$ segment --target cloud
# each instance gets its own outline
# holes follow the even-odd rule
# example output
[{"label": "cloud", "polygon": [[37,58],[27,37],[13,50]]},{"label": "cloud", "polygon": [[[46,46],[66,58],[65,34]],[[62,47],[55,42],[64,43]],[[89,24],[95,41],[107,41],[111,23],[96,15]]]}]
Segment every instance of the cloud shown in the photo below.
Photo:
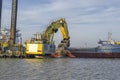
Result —
[{"label": "cloud", "polygon": [[[99,39],[97,38],[99,35],[101,36],[106,34],[107,32],[107,31],[111,30],[116,34],[115,37],[119,33],[115,33],[116,32],[120,32],[118,31],[120,28],[119,29],[120,22],[120,4],[119,6],[120,1],[118,0],[96,0],[55,0],[34,0],[34,3],[33,0],[29,0],[23,1],[25,0],[21,0],[19,1],[18,16],[18,27],[20,27],[22,33],[25,40],[31,37],[31,35],[35,33],[36,32],[40,32],[44,31],[49,24],[56,19],[64,17],[66,20],[68,24],[71,37],[72,46],[80,46],[76,43],[82,43],[79,41],[85,41],[85,43],[88,41],[92,44]],[[6,6],[9,6],[9,7],[4,7],[3,16],[3,21],[2,25],[5,26],[10,24],[10,5],[11,4],[10,0],[6,0]],[[26,37],[27,31],[28,31],[29,34],[26,39]],[[81,35],[79,36],[73,36],[77,34],[76,33]],[[56,37],[58,41],[59,38]],[[89,37],[89,36],[93,36],[94,37]],[[5,1],[4,4],[5,6]],[[77,38],[80,37],[79,39]],[[60,35],[59,33],[58,35]],[[105,38],[104,36],[103,38]],[[82,45],[84,45],[83,43]]]}]

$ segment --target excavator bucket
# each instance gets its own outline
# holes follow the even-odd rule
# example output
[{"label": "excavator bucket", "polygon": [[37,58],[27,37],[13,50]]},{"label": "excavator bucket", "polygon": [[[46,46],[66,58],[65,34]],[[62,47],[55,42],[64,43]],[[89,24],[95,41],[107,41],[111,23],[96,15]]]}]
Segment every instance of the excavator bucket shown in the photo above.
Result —
[{"label": "excavator bucket", "polygon": [[65,50],[65,53],[64,54],[58,53],[54,53],[50,55],[55,58],[60,58],[66,56],[71,57],[69,58],[74,58],[76,57],[72,54],[71,53],[69,50]]},{"label": "excavator bucket", "polygon": [[75,56],[68,50],[66,50],[66,55],[71,58],[75,58]]},{"label": "excavator bucket", "polygon": [[64,56],[59,53],[54,53],[50,55],[55,58],[60,58]]}]

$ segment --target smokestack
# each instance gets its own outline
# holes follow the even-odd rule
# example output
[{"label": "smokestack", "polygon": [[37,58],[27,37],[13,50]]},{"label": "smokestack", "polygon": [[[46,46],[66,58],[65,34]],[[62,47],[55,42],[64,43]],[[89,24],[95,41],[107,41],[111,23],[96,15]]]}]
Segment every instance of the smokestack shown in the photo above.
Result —
[{"label": "smokestack", "polygon": [[11,23],[10,36],[10,43],[11,45],[15,44],[16,38],[16,30],[17,16],[17,10],[18,0],[12,0],[12,8],[11,19]]},{"label": "smokestack", "polygon": [[0,0],[0,33],[1,31],[1,22],[2,18],[1,20],[2,16],[2,0]]}]

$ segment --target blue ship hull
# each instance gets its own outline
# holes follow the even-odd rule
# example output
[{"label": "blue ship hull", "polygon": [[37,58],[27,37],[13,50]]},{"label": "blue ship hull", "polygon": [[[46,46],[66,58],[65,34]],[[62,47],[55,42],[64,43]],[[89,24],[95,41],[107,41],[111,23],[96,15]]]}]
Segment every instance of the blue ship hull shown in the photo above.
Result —
[{"label": "blue ship hull", "polygon": [[103,46],[99,46],[97,49],[97,52],[100,53],[120,53],[120,45],[101,45]]},{"label": "blue ship hull", "polygon": [[87,49],[89,48],[84,49],[86,48],[82,49],[70,49],[70,50],[73,56],[74,54],[75,57],[82,58],[120,58],[120,45],[102,45],[95,48],[93,48]]}]

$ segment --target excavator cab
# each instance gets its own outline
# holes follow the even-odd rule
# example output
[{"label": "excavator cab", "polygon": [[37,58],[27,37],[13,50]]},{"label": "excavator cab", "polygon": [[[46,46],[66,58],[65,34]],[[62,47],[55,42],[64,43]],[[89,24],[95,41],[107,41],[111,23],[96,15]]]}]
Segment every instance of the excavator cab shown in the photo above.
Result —
[{"label": "excavator cab", "polygon": [[24,44],[26,44],[26,55],[34,55],[32,56],[36,55],[34,56],[39,55],[47,55],[53,53],[55,50],[55,44],[53,43],[46,43],[45,44],[46,40],[41,38],[43,36],[41,34],[37,33],[35,35],[34,33],[34,38],[32,38]]}]

